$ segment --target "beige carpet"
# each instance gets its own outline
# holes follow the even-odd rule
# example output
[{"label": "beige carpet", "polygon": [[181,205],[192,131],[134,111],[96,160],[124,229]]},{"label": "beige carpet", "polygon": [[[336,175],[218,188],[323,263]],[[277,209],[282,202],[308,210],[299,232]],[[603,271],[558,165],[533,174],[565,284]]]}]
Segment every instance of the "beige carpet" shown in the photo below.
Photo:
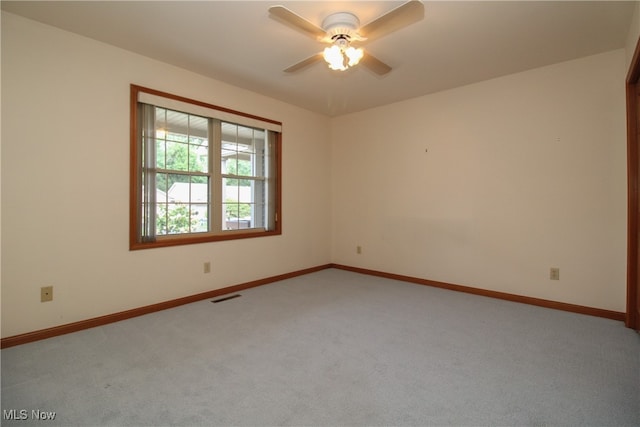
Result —
[{"label": "beige carpet", "polygon": [[[97,328],[2,350],[2,425],[92,426],[301,425],[325,426],[481,425],[640,426],[640,337],[616,321],[541,308],[331,269],[241,292],[241,297],[214,304],[208,300]],[[35,421],[33,410],[56,412],[54,421]],[[7,420],[27,412],[26,420]]]}]

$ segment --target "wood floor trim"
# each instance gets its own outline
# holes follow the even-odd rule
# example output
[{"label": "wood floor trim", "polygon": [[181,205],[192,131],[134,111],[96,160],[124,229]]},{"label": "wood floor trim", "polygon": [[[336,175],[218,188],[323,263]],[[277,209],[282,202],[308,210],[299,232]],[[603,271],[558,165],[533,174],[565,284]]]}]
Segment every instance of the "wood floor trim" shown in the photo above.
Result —
[{"label": "wood floor trim", "polygon": [[331,264],[332,268],[340,269],[358,273],[398,280],[412,283],[440,288],[510,301],[570,312],[600,317],[624,322],[626,317],[626,313],[572,304],[530,297],[507,293],[476,288],[408,276],[349,266],[338,264]]},{"label": "wood floor trim", "polygon": [[327,264],[243,283],[223,288],[176,299],[120,312],[36,331],[35,331],[0,339],[0,348],[7,348],[66,334],[104,325],[179,306],[227,294],[235,293],[247,289],[303,275],[330,268],[332,264]]},{"label": "wood floor trim", "polygon": [[311,273],[326,269],[333,268],[417,284],[429,286],[532,305],[610,319],[625,322],[626,313],[559,302],[482,289],[396,274],[332,263],[309,268],[256,280],[202,293],[133,309],[63,325],[4,338],[0,339],[0,348],[7,348],[100,326],[175,307],[244,290]]}]

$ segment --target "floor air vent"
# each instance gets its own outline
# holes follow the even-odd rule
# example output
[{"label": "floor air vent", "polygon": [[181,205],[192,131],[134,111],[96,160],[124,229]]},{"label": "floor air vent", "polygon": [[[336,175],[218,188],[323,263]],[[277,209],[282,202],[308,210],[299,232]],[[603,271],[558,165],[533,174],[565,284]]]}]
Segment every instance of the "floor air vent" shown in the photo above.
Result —
[{"label": "floor air vent", "polygon": [[233,295],[210,301],[213,303],[217,303],[240,297],[242,296],[240,294],[237,294]]}]

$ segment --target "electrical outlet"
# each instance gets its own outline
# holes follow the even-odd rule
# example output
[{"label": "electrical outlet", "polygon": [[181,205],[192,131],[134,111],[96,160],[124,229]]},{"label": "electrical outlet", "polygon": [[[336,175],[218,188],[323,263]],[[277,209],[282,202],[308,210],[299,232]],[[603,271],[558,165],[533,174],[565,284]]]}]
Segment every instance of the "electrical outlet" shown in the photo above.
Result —
[{"label": "electrical outlet", "polygon": [[41,287],[41,302],[53,301],[53,286],[44,286],[46,287]]},{"label": "electrical outlet", "polygon": [[205,274],[210,273],[211,271],[211,263],[209,262],[205,262],[203,268]]},{"label": "electrical outlet", "polygon": [[558,280],[561,278],[559,277],[560,273],[559,268],[550,268],[550,279],[553,280]]},{"label": "electrical outlet", "polygon": [[361,246],[357,246],[356,248],[356,252],[357,254],[361,254],[362,252],[362,248]]}]

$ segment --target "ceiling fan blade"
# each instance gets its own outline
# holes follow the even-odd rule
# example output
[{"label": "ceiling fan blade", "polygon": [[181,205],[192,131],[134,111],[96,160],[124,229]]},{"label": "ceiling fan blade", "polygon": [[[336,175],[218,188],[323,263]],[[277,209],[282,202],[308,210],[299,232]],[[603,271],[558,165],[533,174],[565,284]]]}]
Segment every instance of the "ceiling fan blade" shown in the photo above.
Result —
[{"label": "ceiling fan blade", "polygon": [[292,73],[307,67],[317,62],[322,59],[322,53],[317,53],[310,57],[303,60],[285,69],[284,72],[291,73]]},{"label": "ceiling fan blade", "polygon": [[359,63],[363,65],[368,68],[375,73],[379,75],[384,75],[390,72],[392,69],[391,67],[378,59],[367,52],[366,51],[363,57]]},{"label": "ceiling fan blade", "polygon": [[362,27],[358,31],[359,35],[369,40],[381,37],[392,32],[421,20],[424,18],[424,6],[422,2],[418,0],[410,0]]},{"label": "ceiling fan blade", "polygon": [[323,38],[326,34],[324,30],[302,17],[293,12],[285,7],[280,5],[276,5],[269,8],[270,15],[284,23],[289,25],[317,39]]}]

